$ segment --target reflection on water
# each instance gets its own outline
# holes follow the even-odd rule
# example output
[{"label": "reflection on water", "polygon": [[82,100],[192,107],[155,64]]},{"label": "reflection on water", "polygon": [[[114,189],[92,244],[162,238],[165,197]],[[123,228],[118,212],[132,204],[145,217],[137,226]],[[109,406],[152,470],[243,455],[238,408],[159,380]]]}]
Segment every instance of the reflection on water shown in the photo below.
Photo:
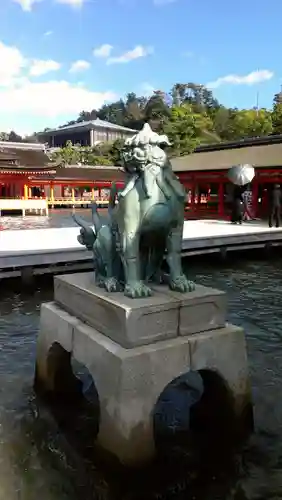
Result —
[{"label": "reflection on water", "polygon": [[[71,227],[76,225],[72,218],[72,214],[74,210],[70,209],[62,209],[60,210],[49,210],[49,217],[43,216],[33,216],[31,215],[26,217],[16,216],[8,216],[0,217],[0,230],[6,230],[8,229],[12,230],[33,229],[40,229],[56,227]],[[83,216],[86,220],[90,220],[90,209],[75,209],[75,212]],[[105,210],[101,210],[102,213],[107,211]]]},{"label": "reflection on water", "polygon": [[[215,450],[210,450],[211,458],[208,471],[205,463],[199,462],[196,469],[191,469],[183,462],[181,469],[169,474],[167,463],[165,475],[156,469],[147,473],[147,484],[142,475],[132,474],[124,476],[122,471],[112,472],[93,460],[93,451],[88,441],[88,447],[83,444],[83,425],[72,409],[74,417],[71,431],[63,433],[53,417],[37,399],[32,390],[34,370],[35,342],[39,324],[40,303],[53,299],[51,281],[40,285],[32,296],[16,289],[13,283],[0,290],[0,500],[31,500],[35,499],[48,500],[109,499],[143,500],[157,498],[237,500],[282,499],[282,405],[280,395],[282,379],[282,310],[281,306],[282,276],[281,259],[267,261],[257,261],[213,266],[186,261],[188,272],[198,283],[227,291],[229,303],[229,321],[242,326],[246,329],[255,409],[256,432],[246,446],[242,456],[238,455],[236,459],[219,467],[215,459]],[[89,428],[90,422],[84,422]]]}]

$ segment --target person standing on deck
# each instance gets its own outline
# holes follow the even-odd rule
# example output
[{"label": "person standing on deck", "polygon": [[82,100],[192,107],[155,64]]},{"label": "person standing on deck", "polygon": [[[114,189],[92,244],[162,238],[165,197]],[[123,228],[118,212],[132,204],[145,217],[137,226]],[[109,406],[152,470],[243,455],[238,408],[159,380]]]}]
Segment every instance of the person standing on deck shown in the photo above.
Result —
[{"label": "person standing on deck", "polygon": [[276,227],[280,227],[281,215],[281,192],[280,185],[276,183],[270,193],[269,214],[269,225],[270,229],[272,227],[274,222]]},{"label": "person standing on deck", "polygon": [[231,222],[231,223],[235,224],[237,223],[242,224],[243,214],[243,202],[242,191],[242,187],[238,186],[235,186],[234,188],[232,205]]},{"label": "person standing on deck", "polygon": [[252,219],[251,210],[252,212],[252,193],[251,189],[247,188],[242,194],[243,201],[244,205],[244,210],[243,219],[248,221]]}]

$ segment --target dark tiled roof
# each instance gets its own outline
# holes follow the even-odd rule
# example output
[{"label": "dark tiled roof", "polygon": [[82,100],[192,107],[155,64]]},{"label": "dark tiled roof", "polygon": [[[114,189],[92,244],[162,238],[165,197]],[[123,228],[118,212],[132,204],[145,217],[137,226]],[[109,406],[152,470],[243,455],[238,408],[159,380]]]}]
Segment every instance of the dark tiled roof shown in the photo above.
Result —
[{"label": "dark tiled roof", "polygon": [[36,179],[38,175],[44,177],[45,175],[50,176],[54,176],[56,172],[56,170],[52,170],[43,168],[39,169],[35,168],[30,169],[21,167],[13,168],[7,165],[6,167],[4,166],[0,166],[0,174],[7,175],[22,175],[35,176]]},{"label": "dark tiled roof", "polygon": [[91,170],[96,169],[94,170],[109,171],[113,171],[122,170],[121,167],[113,165],[91,165],[77,164],[73,164],[75,165],[67,164],[69,165],[64,165],[63,169],[69,169],[71,168]]},{"label": "dark tiled roof", "polygon": [[0,151],[4,150],[11,151],[15,150],[16,151],[22,151],[20,150],[29,151],[45,151],[45,146],[44,144],[36,143],[16,142],[8,141],[0,141]]},{"label": "dark tiled roof", "polygon": [[225,170],[230,168],[231,166],[239,164],[250,164],[258,168],[282,167],[282,142],[278,143],[263,145],[254,145],[245,147],[229,149],[225,149],[210,151],[197,151],[189,155],[171,159],[173,170],[177,172],[209,170]]},{"label": "dark tiled roof", "polygon": [[199,146],[195,149],[195,152],[216,151],[226,149],[231,149],[244,148],[250,146],[268,145],[282,143],[282,134],[278,134],[280,135],[276,135],[264,136],[260,137],[246,138],[235,141],[223,142],[219,142],[212,144],[206,144]]},{"label": "dark tiled roof", "polygon": [[53,129],[48,130],[45,132],[41,132],[37,135],[47,136],[53,133],[63,133],[64,131],[75,130],[89,130],[97,128],[106,128],[112,130],[116,130],[128,132],[132,132],[134,133],[138,131],[132,129],[105,121],[101,120],[97,118],[97,119],[93,120],[80,122],[70,125]]},{"label": "dark tiled roof", "polygon": [[6,161],[10,164],[10,160],[16,162],[18,166],[23,167],[43,167],[49,164],[50,160],[46,153],[44,145],[27,143],[19,143],[0,141],[0,160]]},{"label": "dark tiled roof", "polygon": [[93,181],[97,180],[112,181],[124,181],[124,173],[122,169],[118,167],[110,166],[85,166],[69,165],[66,167],[56,168],[56,180],[63,180],[72,179]]}]

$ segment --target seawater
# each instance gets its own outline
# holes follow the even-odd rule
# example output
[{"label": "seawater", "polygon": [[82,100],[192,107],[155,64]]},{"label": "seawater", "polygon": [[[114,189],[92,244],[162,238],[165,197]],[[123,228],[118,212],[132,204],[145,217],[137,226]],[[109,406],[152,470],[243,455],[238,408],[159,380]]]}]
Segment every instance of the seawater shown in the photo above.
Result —
[{"label": "seawater", "polygon": [[[46,500],[109,499],[139,500],[163,498],[214,500],[249,500],[282,499],[282,405],[280,396],[282,380],[282,262],[279,256],[270,259],[244,260],[237,259],[225,264],[217,264],[210,255],[206,262],[196,262],[191,259],[185,261],[187,274],[201,284],[227,291],[229,308],[228,321],[243,327],[246,331],[255,416],[255,433],[241,451],[221,463],[212,460],[213,451],[209,463],[199,463],[196,468],[189,468],[184,462],[182,467],[174,471],[173,464],[163,472],[160,467],[145,474],[112,470],[103,465],[88,446],[83,434],[85,428],[89,427],[89,421],[77,421],[65,432],[62,424],[38,399],[33,391],[35,348],[41,303],[53,299],[52,280],[40,280],[34,293],[24,292],[16,281],[1,287],[0,294],[0,500]],[[72,224],[65,211],[62,216],[57,213],[51,218],[45,220],[46,227],[61,227]],[[11,217],[9,224],[10,228],[23,228],[23,222]],[[33,221],[33,228],[45,223]],[[0,225],[6,224],[2,219]]]}]

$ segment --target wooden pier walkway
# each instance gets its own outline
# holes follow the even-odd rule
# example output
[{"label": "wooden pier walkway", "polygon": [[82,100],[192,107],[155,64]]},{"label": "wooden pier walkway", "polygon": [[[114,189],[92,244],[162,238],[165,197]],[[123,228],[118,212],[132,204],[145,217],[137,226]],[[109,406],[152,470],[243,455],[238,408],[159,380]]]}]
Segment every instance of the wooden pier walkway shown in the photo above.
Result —
[{"label": "wooden pier walkway", "polygon": [[6,211],[10,212],[17,211],[21,212],[23,218],[27,213],[32,214],[38,214],[48,216],[48,204],[47,199],[43,199],[39,198],[35,199],[5,199],[1,198],[0,201],[0,216]]},{"label": "wooden pier walkway", "polygon": [[[0,278],[18,276],[28,273],[34,274],[57,273],[86,269],[90,269],[92,264],[92,254],[78,243],[77,238],[80,229],[74,226],[67,228],[55,228],[28,230],[6,230],[0,231]],[[185,221],[183,235],[182,256],[208,254],[221,252],[224,256],[227,252],[282,245],[282,228],[269,228],[265,225],[257,223],[245,223],[241,225],[233,225],[224,221]]]}]

